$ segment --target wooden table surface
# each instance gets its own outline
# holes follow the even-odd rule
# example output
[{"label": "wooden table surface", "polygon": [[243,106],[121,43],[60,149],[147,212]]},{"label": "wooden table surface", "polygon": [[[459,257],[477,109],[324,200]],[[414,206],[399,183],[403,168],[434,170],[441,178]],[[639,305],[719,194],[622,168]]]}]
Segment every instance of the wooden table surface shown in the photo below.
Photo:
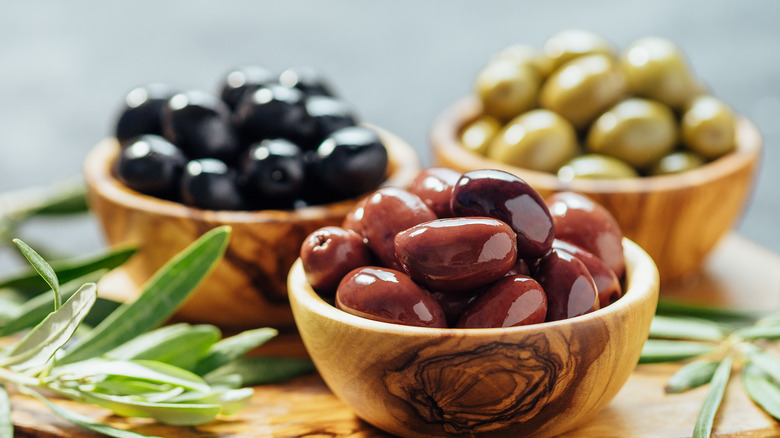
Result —
[{"label": "wooden table surface", "polygon": [[[282,384],[258,386],[249,406],[238,414],[198,427],[177,428],[158,425],[146,420],[130,420],[113,416],[105,410],[62,400],[63,406],[113,425],[141,433],[169,437],[381,437],[389,436],[358,419],[347,406],[333,395],[315,373]],[[691,437],[698,411],[707,391],[706,387],[675,395],[666,395],[663,391],[664,383],[680,366],[672,364],[639,365],[614,401],[592,421],[562,436],[570,438],[597,437]],[[761,310],[780,309],[780,256],[733,234],[723,240],[701,271],[681,284],[662,286],[662,296],[683,300]],[[736,374],[730,383],[720,412],[715,422],[714,436],[766,437],[780,437],[780,423],[765,414],[748,399]],[[11,398],[16,435],[24,437],[86,437],[93,436],[58,418],[35,400],[14,393]],[[300,343],[293,335],[277,339],[270,352],[298,355],[303,353]]]}]

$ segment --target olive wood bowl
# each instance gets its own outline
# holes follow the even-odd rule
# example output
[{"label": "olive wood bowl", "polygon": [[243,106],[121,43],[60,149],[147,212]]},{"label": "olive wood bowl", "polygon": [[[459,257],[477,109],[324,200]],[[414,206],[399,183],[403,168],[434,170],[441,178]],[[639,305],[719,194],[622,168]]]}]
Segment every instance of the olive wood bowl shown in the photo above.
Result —
[{"label": "olive wood bowl", "polygon": [[[84,163],[84,172],[89,191],[89,205],[102,226],[105,238],[110,245],[137,244],[141,249],[122,267],[135,285],[142,285],[166,262],[208,230],[221,225],[231,225],[232,237],[223,259],[178,311],[177,317],[185,321],[209,323],[235,330],[264,326],[284,328],[294,326],[287,296],[286,279],[290,268],[299,255],[301,245],[308,234],[321,227],[340,224],[357,199],[287,211],[277,210],[249,211],[217,211],[203,210],[141,194],[122,185],[112,174],[112,166],[119,152],[119,145],[115,139],[105,139],[90,151]],[[387,185],[407,187],[420,170],[420,163],[415,151],[399,137],[374,126],[387,148],[389,157]]]},{"label": "olive wood bowl", "polygon": [[636,242],[655,259],[663,283],[676,281],[697,270],[704,258],[723,235],[733,227],[746,207],[758,168],[762,147],[762,138],[755,125],[746,119],[738,119],[736,151],[694,170],[675,175],[613,180],[576,180],[565,182],[558,179],[556,175],[503,164],[462,148],[459,138],[460,131],[483,112],[477,98],[469,97],[458,101],[443,112],[434,123],[430,135],[434,163],[463,172],[477,169],[492,168],[507,171],[525,180],[544,197],[560,191],[574,191],[588,195],[610,211],[620,225],[625,236]]},{"label": "olive wood bowl", "polygon": [[404,326],[366,319],[341,311],[320,298],[307,283],[301,262],[297,261],[290,272],[288,286],[293,314],[305,347],[327,385],[364,420],[385,431],[405,437],[475,436],[494,437],[526,436],[547,437],[565,432],[595,416],[618,392],[636,366],[656,308],[659,286],[658,272],[652,260],[636,243],[623,239],[626,264],[626,291],[623,297],[608,307],[571,319],[520,327],[475,329],[447,329]]}]

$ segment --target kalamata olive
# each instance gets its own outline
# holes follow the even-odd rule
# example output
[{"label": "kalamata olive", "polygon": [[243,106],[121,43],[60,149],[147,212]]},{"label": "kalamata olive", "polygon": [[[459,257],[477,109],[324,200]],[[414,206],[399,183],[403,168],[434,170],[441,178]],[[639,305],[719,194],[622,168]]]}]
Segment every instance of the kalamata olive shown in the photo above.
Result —
[{"label": "kalamata olive", "polygon": [[604,308],[619,299],[622,295],[622,289],[619,280],[615,274],[603,261],[591,253],[573,244],[556,238],[553,243],[553,248],[560,249],[574,256],[581,261],[585,265],[592,277],[596,286],[599,298],[599,304],[600,308]]},{"label": "kalamata olive", "polygon": [[457,324],[457,328],[494,328],[520,326],[544,322],[548,311],[546,294],[539,283],[530,277],[522,275],[503,277],[491,286],[477,299],[466,310]]},{"label": "kalamata olive", "polygon": [[322,296],[332,298],[342,278],[354,269],[371,264],[371,256],[363,237],[351,230],[347,230],[333,226],[328,226],[315,231],[308,236],[301,247],[300,255],[307,280],[315,291]]},{"label": "kalamata olive", "polygon": [[178,198],[181,175],[187,163],[187,159],[180,149],[163,138],[156,135],[143,135],[126,144],[122,148],[115,164],[116,177],[126,186],[139,192],[158,197],[173,199]]},{"label": "kalamata olive", "polygon": [[501,122],[493,116],[487,115],[483,115],[466,126],[460,134],[460,141],[464,148],[481,155],[486,155],[491,141],[501,128]]},{"label": "kalamata olive", "polygon": [[484,292],[486,288],[477,288],[469,290],[457,292],[451,291],[446,292],[434,291],[430,291],[433,298],[439,303],[443,310],[449,327],[455,327],[460,318],[469,306]]},{"label": "kalamata olive", "polygon": [[369,247],[385,267],[401,270],[401,265],[397,259],[395,253],[394,239],[398,233],[421,223],[437,219],[435,213],[417,196],[407,191],[397,188],[387,187],[378,190],[368,197],[365,204],[362,223],[363,231],[363,236],[367,238]]},{"label": "kalamata olive", "polygon": [[691,151],[676,151],[662,157],[656,164],[652,166],[648,172],[651,175],[669,175],[684,172],[695,169],[702,166],[706,162],[703,157],[696,153]]},{"label": "kalamata olive", "polygon": [[364,210],[368,197],[366,197],[358,201],[346,215],[341,226],[342,228],[354,231],[360,235],[365,237],[365,232],[363,228],[362,222],[364,214]]},{"label": "kalamata olive", "polygon": [[548,197],[547,202],[555,227],[555,237],[572,243],[586,250],[602,260],[620,278],[624,274],[625,266],[622,244],[622,232],[615,218],[602,206],[584,195],[571,192],[561,192]]},{"label": "kalamata olive", "polygon": [[492,282],[504,276],[515,264],[517,255],[516,238],[515,234],[507,224],[497,219],[482,217],[458,217],[460,218],[440,219],[422,223],[399,233],[395,237],[395,253],[403,268],[414,281],[432,290],[443,291],[460,291],[472,289]]},{"label": "kalamata olive", "polygon": [[541,258],[534,277],[542,287],[547,297],[547,312],[546,321],[555,321],[570,318],[588,313],[599,308],[599,299],[595,283],[584,263],[572,255],[560,249],[553,248],[548,254]]},{"label": "kalamata olive", "polygon": [[682,140],[687,147],[708,159],[714,159],[734,150],[736,146],[735,137],[735,116],[730,107],[722,101],[712,96],[701,96],[694,99],[683,115],[681,120]]},{"label": "kalamata olive", "polygon": [[275,74],[267,68],[261,66],[251,65],[234,69],[227,73],[224,77],[219,87],[219,95],[223,102],[233,111],[235,110],[243,98],[245,94],[256,90],[259,88],[275,83],[277,78]]},{"label": "kalamata olive", "polygon": [[559,169],[557,174],[559,179],[565,182],[569,182],[575,179],[610,179],[633,178],[639,177],[638,172],[631,166],[627,163],[617,158],[600,154],[586,154],[573,158]]},{"label": "kalamata olive", "polygon": [[127,94],[120,111],[115,130],[115,136],[121,142],[146,134],[163,135],[162,120],[162,112],[167,102],[175,93],[172,88],[164,84],[153,83],[143,86],[136,87]]},{"label": "kalamata olive", "polygon": [[506,276],[521,275],[531,276],[531,270],[528,261],[524,259],[518,258],[514,266],[507,272]]},{"label": "kalamata olive", "polygon": [[409,188],[410,192],[419,196],[428,207],[440,218],[452,217],[451,203],[452,189],[459,179],[462,173],[447,168],[433,167],[422,170],[412,182]]},{"label": "kalamata olive", "polygon": [[508,120],[532,108],[535,103],[541,80],[539,72],[534,68],[524,63],[508,59],[500,59],[490,63],[479,72],[476,78],[476,91],[482,102],[485,112],[501,120]]},{"label": "kalamata olive", "polygon": [[543,47],[543,54],[549,61],[553,70],[572,60],[581,56],[596,54],[600,54],[610,56],[614,55],[614,49],[612,44],[603,37],[590,31],[578,29],[567,29],[559,32],[550,37],[545,43]]},{"label": "kalamata olive", "polygon": [[544,172],[554,172],[568,160],[577,154],[579,150],[577,136],[574,128],[570,122],[555,112],[544,109],[536,109],[524,113],[508,122],[498,134],[494,136],[488,149],[487,156],[492,159],[508,164]]},{"label": "kalamata olive", "polygon": [[361,267],[352,271],[345,276],[338,286],[335,299],[336,307],[348,313],[369,319],[391,323],[416,326],[446,328],[446,318],[441,307],[428,291],[423,289],[415,283],[404,273],[390,269],[378,267]]},{"label": "kalamata olive", "polygon": [[538,258],[545,254],[551,247],[554,234],[552,219],[545,203],[539,194],[523,180],[506,172],[495,170],[476,170],[464,174],[453,189],[452,204],[453,213],[457,216],[484,216],[496,218],[508,224],[517,233],[517,250],[519,258]]}]

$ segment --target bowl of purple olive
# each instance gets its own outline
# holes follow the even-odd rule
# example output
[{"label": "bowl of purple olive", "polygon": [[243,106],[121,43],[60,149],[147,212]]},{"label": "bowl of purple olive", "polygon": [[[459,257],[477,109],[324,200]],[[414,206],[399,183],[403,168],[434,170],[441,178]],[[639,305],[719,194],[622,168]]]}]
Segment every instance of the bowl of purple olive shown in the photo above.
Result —
[{"label": "bowl of purple olive", "polygon": [[382,186],[407,187],[421,167],[415,151],[400,138],[378,127],[361,122],[352,106],[337,96],[330,81],[313,69],[289,69],[277,74],[263,67],[251,66],[232,70],[223,76],[216,93],[178,90],[160,83],[142,86],[129,91],[119,110],[112,136],[102,141],[89,152],[83,167],[91,205],[109,244],[137,244],[140,250],[123,268],[131,282],[139,286],[174,255],[211,228],[223,225],[232,225],[232,238],[223,260],[180,309],[179,318],[237,329],[258,326],[288,327],[293,324],[286,289],[286,277],[307,234],[323,226],[339,224],[362,196]]},{"label": "bowl of purple olive", "polygon": [[559,435],[594,417],[618,393],[637,363],[655,312],[659,289],[658,269],[646,252],[624,236],[612,214],[588,197],[574,192],[560,192],[545,199],[522,179],[500,170],[474,170],[462,174],[447,168],[424,169],[406,190],[381,187],[355,206],[339,227],[329,226],[315,231],[306,240],[288,278],[288,289],[295,321],[305,347],[327,385],[364,420],[385,431],[404,437],[485,436],[522,436],[545,437]]}]

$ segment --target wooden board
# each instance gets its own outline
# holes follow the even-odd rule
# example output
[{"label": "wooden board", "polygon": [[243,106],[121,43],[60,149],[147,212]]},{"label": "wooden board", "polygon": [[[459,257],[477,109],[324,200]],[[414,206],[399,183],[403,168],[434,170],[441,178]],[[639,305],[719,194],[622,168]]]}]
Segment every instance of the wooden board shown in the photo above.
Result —
[{"label": "wooden board", "polygon": [[[281,384],[257,387],[250,405],[238,414],[198,427],[176,428],[159,425],[143,420],[130,420],[110,415],[107,411],[63,400],[59,403],[68,408],[119,427],[142,433],[168,437],[384,437],[389,436],[358,419],[347,406],[333,395],[315,373]],[[702,388],[682,394],[664,395],[663,384],[680,366],[675,364],[639,365],[614,400],[592,421],[562,436],[569,438],[622,437],[686,437],[692,435],[695,419],[708,388]],[[728,236],[709,258],[702,272],[689,278],[682,284],[662,286],[662,293],[666,296],[692,301],[761,310],[780,309],[780,256],[737,236]],[[739,378],[735,376],[730,383],[721,412],[716,419],[714,436],[780,437],[780,424],[752,404],[740,386]],[[37,401],[12,393],[12,416],[18,437],[88,437],[95,436],[76,428],[52,414]],[[301,355],[305,354],[294,334],[286,334],[267,347],[265,353]]]}]

